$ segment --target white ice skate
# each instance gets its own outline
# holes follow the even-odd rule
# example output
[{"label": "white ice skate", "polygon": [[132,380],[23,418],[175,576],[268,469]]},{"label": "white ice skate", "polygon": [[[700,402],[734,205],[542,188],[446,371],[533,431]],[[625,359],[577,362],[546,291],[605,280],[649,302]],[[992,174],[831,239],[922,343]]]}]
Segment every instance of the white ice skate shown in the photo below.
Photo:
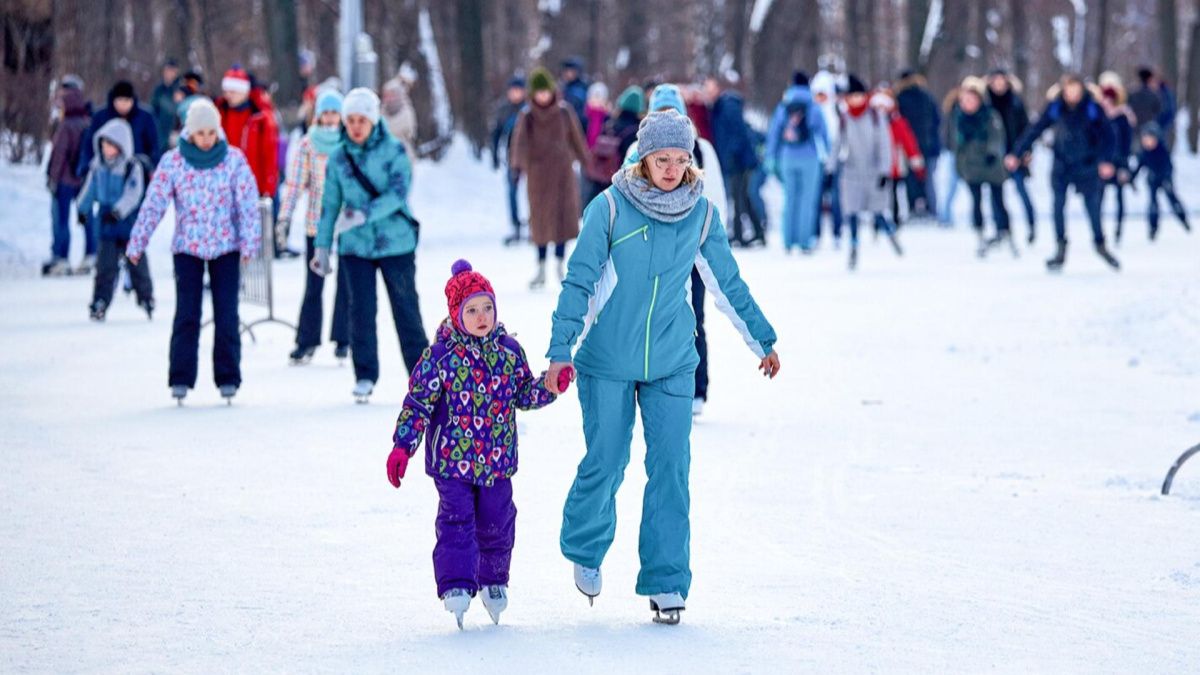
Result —
[{"label": "white ice skate", "polygon": [[507,608],[507,589],[506,585],[491,585],[481,588],[481,600],[486,610],[496,626],[499,624],[500,614]]},{"label": "white ice skate", "polygon": [[177,405],[181,407],[183,406],[183,402],[188,392],[188,387],[181,385],[173,385],[171,388],[172,397],[177,401]]},{"label": "white ice skate", "polygon": [[86,275],[91,273],[95,266],[96,259],[96,255],[85,255],[79,265],[70,273],[77,275]]},{"label": "white ice skate", "polygon": [[229,406],[232,406],[232,401],[238,390],[238,385],[226,384],[219,387],[220,394]]},{"label": "white ice skate", "polygon": [[702,414],[705,402],[704,398],[698,397],[694,397],[692,405],[692,414],[694,417],[699,416]]},{"label": "white ice skate", "polygon": [[577,589],[589,598],[589,605],[594,605],[594,599],[601,592],[602,584],[602,577],[599,568],[590,568],[576,563],[574,566],[574,579]]},{"label": "white ice skate", "polygon": [[654,623],[673,625],[678,624],[680,620],[679,612],[685,610],[685,601],[679,593],[661,593],[650,596],[650,609],[656,613],[653,619]]},{"label": "white ice skate", "polygon": [[357,380],[353,393],[356,403],[361,404],[365,404],[369,402],[369,398],[373,391],[374,383],[367,379]]},{"label": "white ice skate", "polygon": [[458,627],[461,631],[463,628],[463,616],[469,607],[472,597],[469,592],[464,589],[458,588],[447,590],[443,598],[445,609],[455,615]]}]

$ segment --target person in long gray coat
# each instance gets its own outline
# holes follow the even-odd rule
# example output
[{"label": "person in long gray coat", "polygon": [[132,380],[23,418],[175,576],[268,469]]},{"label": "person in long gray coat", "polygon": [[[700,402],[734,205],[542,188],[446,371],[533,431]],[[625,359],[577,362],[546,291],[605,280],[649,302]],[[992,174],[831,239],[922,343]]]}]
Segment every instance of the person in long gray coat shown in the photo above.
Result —
[{"label": "person in long gray coat", "polygon": [[886,233],[896,254],[902,256],[902,250],[896,237],[894,225],[884,215],[889,206],[890,195],[887,184],[890,179],[892,158],[892,141],[888,121],[869,106],[869,96],[863,81],[850,74],[844,109],[841,114],[841,134],[839,152],[841,167],[841,196],[843,213],[847,215],[851,239],[849,265],[851,270],[856,269],[857,259],[859,214],[866,212],[873,214],[875,227]]}]

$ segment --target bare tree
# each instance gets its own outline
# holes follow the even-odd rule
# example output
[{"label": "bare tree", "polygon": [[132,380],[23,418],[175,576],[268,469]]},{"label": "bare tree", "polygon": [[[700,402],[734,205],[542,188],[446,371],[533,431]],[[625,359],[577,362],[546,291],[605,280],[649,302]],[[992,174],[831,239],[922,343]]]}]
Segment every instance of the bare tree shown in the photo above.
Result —
[{"label": "bare tree", "polygon": [[462,97],[461,112],[459,116],[463,130],[470,141],[474,155],[478,158],[486,142],[487,128],[486,114],[483,99],[476,93],[484,91],[485,78],[484,73],[483,35],[482,25],[483,13],[482,0],[457,0],[457,10],[456,32],[460,56],[459,83],[466,95]]},{"label": "bare tree", "polygon": [[298,46],[296,6],[294,0],[266,0],[263,13],[265,18],[272,75],[277,87],[274,96],[281,104],[290,105],[298,103],[302,92],[298,64]]},{"label": "bare tree", "polygon": [[1178,40],[1177,30],[1178,14],[1177,4],[1175,0],[1158,0],[1157,16],[1159,25],[1159,34],[1158,38],[1161,48],[1161,66],[1164,77],[1171,86],[1175,86],[1179,80]]}]

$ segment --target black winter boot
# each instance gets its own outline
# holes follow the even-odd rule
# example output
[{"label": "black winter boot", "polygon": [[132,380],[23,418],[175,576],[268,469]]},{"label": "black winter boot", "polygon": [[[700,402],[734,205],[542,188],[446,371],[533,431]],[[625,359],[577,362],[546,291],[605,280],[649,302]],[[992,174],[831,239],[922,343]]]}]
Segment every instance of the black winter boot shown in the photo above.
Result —
[{"label": "black winter boot", "polygon": [[1054,256],[1046,261],[1046,266],[1049,271],[1056,272],[1061,270],[1065,262],[1066,252],[1067,245],[1065,241],[1059,241],[1057,244],[1056,252]]},{"label": "black winter boot", "polygon": [[1110,253],[1106,247],[1105,243],[1103,241],[1095,243],[1095,249],[1097,254],[1115,271],[1120,271],[1120,266],[1119,261]]}]

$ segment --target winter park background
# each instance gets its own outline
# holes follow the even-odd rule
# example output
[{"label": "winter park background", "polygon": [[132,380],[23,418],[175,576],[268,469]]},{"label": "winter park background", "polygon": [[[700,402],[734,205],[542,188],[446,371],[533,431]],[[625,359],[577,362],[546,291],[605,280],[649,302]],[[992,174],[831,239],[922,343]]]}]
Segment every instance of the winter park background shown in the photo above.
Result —
[{"label": "winter park background", "polygon": [[[1119,274],[1091,254],[1083,210],[1072,198],[1068,226],[1073,245],[1062,275],[1048,275],[1042,262],[1052,251],[1048,150],[1038,147],[1030,185],[1040,218],[1037,243],[977,259],[967,191],[959,189],[951,229],[915,222],[902,229],[903,259],[866,232],[856,273],[826,237],[812,257],[785,256],[774,224],[766,248],[735,249],[743,274],[780,336],[781,376],[767,383],[729,322],[708,307],[712,392],[692,435],[692,594],[681,626],[655,626],[634,587],[642,485],[640,431],[620,495],[617,540],[605,563],[606,588],[592,608],[575,589],[557,544],[563,501],[584,447],[574,390],[548,409],[519,415],[523,461],[514,485],[519,515],[509,609],[497,627],[475,606],[460,634],[435,595],[429,559],[437,499],[431,480],[412,469],[399,492],[386,483],[384,463],[407,382],[386,306],[379,313],[382,374],[370,405],[353,405],[351,372],[323,345],[311,365],[288,366],[293,331],[266,324],[243,342],[243,386],[229,408],[211,385],[211,329],[201,337],[199,384],[181,409],[165,388],[171,309],[170,218],[157,229],[148,254],[160,309],[152,322],[120,292],[104,324],[86,317],[92,277],[41,278],[37,268],[49,249],[49,199],[39,141],[24,141],[25,157],[13,158],[16,75],[5,69],[5,161],[0,166],[0,559],[0,670],[7,672],[632,672],[1194,672],[1200,662],[1200,464],[1184,465],[1168,498],[1158,494],[1166,468],[1200,437],[1200,247],[1166,215],[1157,242],[1146,240],[1145,190],[1130,192]],[[499,244],[507,231],[504,178],[478,157],[456,57],[443,59],[442,89],[429,83],[428,54],[452,53],[455,12],[480,3],[364,3],[386,78],[413,49],[421,76],[414,94],[426,157],[417,162],[410,203],[423,224],[416,277],[427,328],[446,315],[443,288],[453,260],[466,257],[496,285],[499,315],[541,371],[558,284],[529,291],[533,251]],[[1107,68],[1161,60],[1157,2],[1074,3],[1026,4],[1028,31],[1046,39],[1041,90],[1066,66],[1089,68],[1099,11],[1108,12]],[[768,113],[794,67],[816,68],[820,54],[851,54],[843,34],[866,11],[903,17],[919,2],[813,3],[828,28],[815,47],[800,46],[769,68],[762,31],[784,31],[801,3],[715,2],[723,18],[739,9],[759,22],[724,65],[755,72],[751,112]],[[934,88],[1012,60],[1014,2],[947,3],[930,41]],[[611,86],[620,82],[615,48],[635,16],[662,22],[673,3],[490,3],[483,19],[491,49],[514,23],[534,16],[546,44],[539,56],[552,65],[572,49],[555,39],[577,11],[597,6],[605,29],[593,51]],[[1200,163],[1187,144],[1191,108],[1181,111],[1174,157],[1180,196],[1195,214]],[[304,288],[301,259],[275,262],[275,313],[292,322]],[[908,30],[856,68],[878,81],[903,64]],[[68,35],[61,2],[45,17],[35,1],[4,17],[14,27],[25,13]],[[644,38],[624,58],[646,71],[668,61]],[[299,8],[302,42],[320,43],[310,2],[275,3]],[[88,76],[99,83],[139,69],[132,57]],[[774,179],[764,189],[769,220],[778,223],[783,191]],[[209,44],[196,59],[219,73],[223,46]],[[487,74],[482,112],[502,93],[504,79]],[[87,59],[55,48],[67,66],[47,66],[56,78]],[[722,63],[690,63],[674,77],[694,78]],[[701,52],[733,48],[732,31],[724,31]],[[1016,194],[1007,186],[1015,231],[1024,234]],[[1179,34],[1175,68],[1194,40]],[[234,3],[190,3],[215,15]],[[265,308],[242,304],[243,319],[261,318]],[[1200,13],[1179,3],[1180,27]],[[1068,36],[1054,54],[1055,18]],[[161,52],[143,57],[151,80]],[[293,227],[291,245],[303,249],[303,227]],[[678,3],[687,14],[708,3]]]}]

